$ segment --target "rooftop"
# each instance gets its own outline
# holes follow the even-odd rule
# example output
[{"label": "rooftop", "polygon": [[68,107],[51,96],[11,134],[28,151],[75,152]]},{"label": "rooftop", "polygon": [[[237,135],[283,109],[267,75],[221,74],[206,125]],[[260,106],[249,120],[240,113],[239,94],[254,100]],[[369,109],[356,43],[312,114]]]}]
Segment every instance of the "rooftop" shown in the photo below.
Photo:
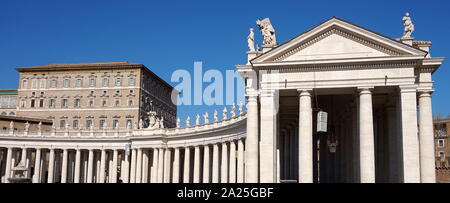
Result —
[{"label": "rooftop", "polygon": [[125,62],[99,62],[95,63],[71,63],[57,64],[53,64],[34,66],[16,68],[16,70],[20,72],[33,71],[42,71],[68,69],[72,70],[75,69],[79,69],[106,68],[108,69],[113,68],[137,68],[146,67],[142,64],[140,64]]},{"label": "rooftop", "polygon": [[0,120],[8,121],[21,122],[25,123],[26,122],[33,123],[37,123],[42,122],[43,124],[47,124],[51,125],[53,122],[52,120],[36,118],[23,117],[11,116],[4,116],[0,115]]}]

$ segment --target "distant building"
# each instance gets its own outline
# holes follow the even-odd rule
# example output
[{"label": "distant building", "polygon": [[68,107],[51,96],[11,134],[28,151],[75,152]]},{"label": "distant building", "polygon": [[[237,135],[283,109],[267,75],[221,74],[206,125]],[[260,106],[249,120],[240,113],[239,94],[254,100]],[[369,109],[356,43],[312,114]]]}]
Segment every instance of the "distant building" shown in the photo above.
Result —
[{"label": "distant building", "polygon": [[0,115],[3,116],[14,116],[16,115],[17,101],[17,94],[18,94],[16,89],[1,89],[0,92]]},{"label": "distant building", "polygon": [[26,117],[30,116],[38,118],[53,120],[57,129],[88,129],[92,128],[95,130],[136,128],[141,118],[144,124],[148,122],[147,113],[151,110],[155,111],[163,118],[167,127],[175,127],[176,117],[176,106],[171,100],[172,87],[143,65],[125,62],[112,62],[110,63],[90,63],[68,64],[57,64],[17,68],[20,73],[20,82],[18,92],[18,102],[17,115]]},{"label": "distant building", "polygon": [[450,133],[450,117],[448,118],[438,119],[434,119],[435,150],[436,154],[436,166],[437,182],[443,182],[450,183],[450,141],[449,137]]},{"label": "distant building", "polygon": [[11,130],[11,126],[14,134],[22,133],[25,131],[27,123],[28,123],[29,127],[28,126],[28,131],[36,134],[39,130],[39,125],[41,125],[41,132],[44,133],[50,133],[52,129],[52,124],[53,124],[51,120],[22,117],[12,116],[1,116],[0,114],[0,131],[4,134],[8,134]]}]

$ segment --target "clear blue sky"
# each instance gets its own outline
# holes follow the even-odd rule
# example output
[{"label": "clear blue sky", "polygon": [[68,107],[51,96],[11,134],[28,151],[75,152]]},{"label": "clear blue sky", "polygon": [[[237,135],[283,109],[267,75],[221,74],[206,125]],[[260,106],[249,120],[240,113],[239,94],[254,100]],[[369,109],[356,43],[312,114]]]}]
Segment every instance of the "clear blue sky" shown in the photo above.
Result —
[{"label": "clear blue sky", "polygon": [[[0,65],[2,76],[0,88],[17,88],[18,74],[14,68],[18,67],[56,63],[126,61],[144,64],[165,80],[169,82],[172,72],[181,68],[193,71],[193,61],[203,61],[205,69],[233,69],[235,64],[244,64],[246,60],[245,53],[247,49],[246,38],[249,26],[256,28],[255,19],[269,17],[277,32],[277,42],[283,42],[335,15],[336,16],[391,37],[400,37],[403,29],[401,20],[405,12],[410,12],[416,27],[415,36],[417,40],[433,40],[431,51],[432,56],[450,56],[449,46],[450,24],[450,4],[448,0],[406,1],[397,0],[373,1],[262,1],[210,1],[191,1],[95,0],[79,0],[75,1],[63,0],[28,0],[0,0]],[[450,114],[450,73],[447,60],[434,75],[436,91],[433,97],[434,112],[445,116]],[[179,115],[184,118],[188,115],[193,116],[196,111],[213,111],[213,107],[196,106],[192,107],[180,106]]]}]

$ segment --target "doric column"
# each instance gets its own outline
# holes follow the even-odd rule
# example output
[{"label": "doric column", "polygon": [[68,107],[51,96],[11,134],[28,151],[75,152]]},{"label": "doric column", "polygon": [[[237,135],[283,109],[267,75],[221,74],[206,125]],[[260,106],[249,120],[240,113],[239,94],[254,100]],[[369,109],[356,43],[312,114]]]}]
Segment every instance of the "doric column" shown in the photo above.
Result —
[{"label": "doric column", "polygon": [[171,177],[171,152],[170,148],[166,148],[165,150],[164,159],[164,173],[163,175],[164,179],[164,183],[170,183]]},{"label": "doric column", "polygon": [[199,183],[200,181],[200,148],[198,145],[194,147],[194,164],[193,183]]},{"label": "doric column", "polygon": [[420,165],[421,183],[435,183],[436,181],[435,161],[434,156],[434,145],[433,124],[432,111],[431,92],[423,91],[419,93],[419,117],[420,119],[419,124],[420,158]]},{"label": "doric column", "polygon": [[130,176],[130,183],[136,183],[136,161],[137,155],[136,157],[137,149],[132,149],[131,158],[131,165],[130,169],[131,167]]},{"label": "doric column", "polygon": [[235,141],[231,141],[230,144],[229,167],[229,183],[236,183],[236,145]]},{"label": "doric column", "polygon": [[183,183],[189,183],[190,181],[190,148],[188,147],[185,148],[184,157],[184,170],[183,179]]},{"label": "doric column", "polygon": [[398,159],[400,150],[398,146],[397,140],[399,135],[397,134],[399,126],[397,120],[397,115],[396,111],[395,106],[387,106],[386,109],[387,128],[388,142],[388,182],[391,183],[398,183],[399,179],[398,168],[401,161],[402,160]]},{"label": "doric column", "polygon": [[163,183],[164,179],[164,167],[165,149],[161,148],[159,149],[158,166],[158,171],[157,182],[159,183]]},{"label": "doric column", "polygon": [[400,87],[400,93],[401,117],[403,158],[403,171],[404,179],[403,179],[405,183],[420,183],[420,158],[418,133],[417,124],[417,95],[415,86],[409,86],[407,87]]},{"label": "doric column", "polygon": [[142,178],[141,183],[147,183],[148,181],[149,167],[148,169],[149,163],[149,150],[143,150],[142,155],[143,153],[142,164],[143,162],[142,171]]},{"label": "doric column", "polygon": [[135,183],[141,183],[142,179],[142,149],[140,148],[137,149],[136,166],[136,172],[135,179],[136,177]]},{"label": "doric column", "polygon": [[360,177],[362,183],[375,183],[375,166],[374,143],[373,115],[372,104],[372,91],[368,88],[360,88],[359,91],[359,121],[360,147]]},{"label": "doric column", "polygon": [[80,177],[81,165],[80,161],[81,163],[81,151],[80,149],[76,149],[75,160],[75,166],[74,183],[80,183]]},{"label": "doric column", "polygon": [[259,119],[257,95],[253,92],[248,94],[247,113],[247,127],[246,152],[245,157],[246,155],[245,180],[246,183],[259,183],[259,132],[258,117]]},{"label": "doric column", "polygon": [[68,151],[67,149],[63,149],[62,166],[61,179],[61,183],[67,183],[67,177],[68,161]]},{"label": "doric column", "polygon": [[298,165],[299,173],[299,183],[313,183],[313,135],[312,133],[313,129],[311,99],[311,95],[310,90],[298,90],[299,94],[299,140],[298,146],[299,152],[298,151],[299,161]]},{"label": "doric column", "polygon": [[159,150],[156,148],[154,148],[153,151],[153,157],[152,161],[153,163],[151,169],[151,183],[157,183],[158,179],[157,180],[158,170],[158,156]]},{"label": "doric column", "polygon": [[238,142],[238,150],[237,167],[237,183],[244,183],[244,148],[244,144],[242,139],[239,139]]},{"label": "doric column", "polygon": [[5,183],[9,183],[8,177],[9,178],[11,177],[12,159],[12,148],[8,147],[7,150],[6,166],[5,173]]},{"label": "doric column", "polygon": [[278,160],[277,157],[277,148],[278,126],[277,118],[279,101],[278,98],[278,92],[274,90],[267,90],[263,92],[262,91],[260,96],[261,110],[260,116],[261,116],[260,123],[261,121],[260,130],[261,134],[260,149],[260,183],[273,183],[277,182],[278,171],[277,170],[278,166],[277,165]]},{"label": "doric column", "polygon": [[94,182],[93,181],[93,177],[94,167],[93,168],[94,162],[93,163],[94,157],[93,149],[89,149],[88,152],[88,162],[87,177],[87,181],[85,182],[90,183]]},{"label": "doric column", "polygon": [[129,183],[130,168],[129,157],[130,152],[126,150],[123,151],[124,161],[124,168],[120,170],[124,170],[123,183]]},{"label": "doric column", "polygon": [[118,151],[117,149],[113,149],[113,154],[112,169],[111,168],[112,172],[112,175],[110,183],[117,183],[117,174],[118,158]]},{"label": "doric column", "polygon": [[[41,167],[40,169],[41,163],[41,150],[40,148],[36,148],[36,152],[35,159],[34,168],[33,183],[39,183],[40,175]],[[8,153],[9,159],[6,160],[10,160],[10,155],[9,157],[10,152],[9,149],[11,148],[8,148]],[[8,165],[7,163],[7,168],[5,169],[8,169]],[[6,174],[8,174],[7,172]]]},{"label": "doric column", "polygon": [[228,149],[227,142],[223,142],[222,144],[221,161],[221,183],[228,183]]},{"label": "doric column", "polygon": [[47,183],[53,183],[54,179],[54,171],[55,159],[54,161],[55,156],[55,152],[53,148],[51,148],[50,151],[49,157],[48,174],[48,178]]},{"label": "doric column", "polygon": [[213,166],[212,173],[212,183],[219,183],[219,148],[217,143],[216,142],[213,146],[213,161],[212,168]]},{"label": "doric column", "polygon": [[21,158],[20,162],[24,164],[26,164],[27,154],[27,148],[24,147],[23,149],[22,147]]},{"label": "doric column", "polygon": [[179,183],[180,167],[180,150],[179,148],[175,148],[174,151],[173,172],[172,177],[172,183]]},{"label": "doric column", "polygon": [[204,145],[204,149],[203,164],[203,183],[210,183],[210,152],[209,145]]},{"label": "doric column", "polygon": [[105,183],[105,177],[106,161],[106,150],[104,149],[101,150],[100,167],[100,173],[99,180],[100,178],[99,182],[101,183]]}]

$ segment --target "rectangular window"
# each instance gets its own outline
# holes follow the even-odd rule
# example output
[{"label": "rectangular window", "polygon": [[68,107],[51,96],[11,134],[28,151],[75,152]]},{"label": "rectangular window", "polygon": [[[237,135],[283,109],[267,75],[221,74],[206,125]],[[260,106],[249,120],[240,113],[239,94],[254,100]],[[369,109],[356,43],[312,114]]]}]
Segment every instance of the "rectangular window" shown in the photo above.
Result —
[{"label": "rectangular window", "polygon": [[65,88],[69,88],[70,84],[70,83],[69,79],[64,79],[63,82],[63,87]]},{"label": "rectangular window", "polygon": [[40,99],[39,107],[42,108],[44,107],[44,99]]},{"label": "rectangular window", "polygon": [[37,79],[33,79],[31,85],[31,89],[36,89],[37,87]]},{"label": "rectangular window", "polygon": [[50,87],[52,88],[56,88],[57,86],[57,81],[55,80],[51,80],[50,83]]},{"label": "rectangular window", "polygon": [[133,100],[129,100],[128,105],[129,107],[133,106]]},{"label": "rectangular window", "polygon": [[93,128],[93,124],[92,120],[86,120],[86,126],[89,130],[92,126]]},{"label": "rectangular window", "polygon": [[63,108],[67,108],[68,106],[68,100],[66,99],[62,99],[62,101],[61,105]]},{"label": "rectangular window", "polygon": [[40,89],[44,89],[46,85],[46,80],[45,79],[41,79],[40,82]]},{"label": "rectangular window", "polygon": [[77,79],[76,82],[76,87],[82,87],[82,79]]},{"label": "rectangular window", "polygon": [[113,129],[117,129],[119,125],[119,121],[117,120],[113,120]]},{"label": "rectangular window", "polygon": [[73,120],[73,127],[74,129],[78,129],[79,125],[79,121],[77,120]]},{"label": "rectangular window", "polygon": [[92,77],[89,81],[89,85],[90,87],[94,87],[96,84],[96,80],[93,78]]},{"label": "rectangular window", "polygon": [[109,82],[108,78],[103,78],[102,82],[102,86],[105,87],[109,86]]},{"label": "rectangular window", "polygon": [[66,127],[66,121],[65,120],[61,120],[60,123],[60,127],[61,129],[65,129]]},{"label": "rectangular window", "polygon": [[49,102],[49,108],[55,108],[56,104],[55,103],[55,99],[50,99]]},{"label": "rectangular window", "polygon": [[89,102],[89,107],[94,107],[94,102],[95,101],[91,100]]},{"label": "rectangular window", "polygon": [[134,77],[130,77],[128,82],[129,86],[134,86],[135,84],[135,78]]},{"label": "rectangular window", "polygon": [[99,127],[102,129],[106,128],[105,127],[105,120],[100,120],[99,123]]},{"label": "rectangular window", "polygon": [[27,85],[28,87],[27,83],[28,85],[27,80],[23,80],[22,83],[22,89],[26,89],[28,88]]},{"label": "rectangular window", "polygon": [[122,78],[116,78],[115,85],[116,86],[121,86],[122,84]]},{"label": "rectangular window", "polygon": [[132,129],[133,128],[132,124],[132,120],[130,119],[127,120],[127,126],[126,124],[127,128],[128,129]]},{"label": "rectangular window", "polygon": [[79,108],[81,104],[81,99],[77,98],[76,100],[75,98],[75,105],[74,106],[78,108]]},{"label": "rectangular window", "polygon": [[21,107],[24,108],[25,108],[26,104],[26,101],[22,100],[21,103]]},{"label": "rectangular window", "polygon": [[439,139],[438,142],[438,147],[441,148],[445,147],[445,140],[441,139]]},{"label": "rectangular window", "polygon": [[115,101],[115,107],[119,107],[120,105],[120,101],[116,100],[118,101]]},{"label": "rectangular window", "polygon": [[33,98],[31,101],[31,108],[34,108],[35,106],[35,100]]},{"label": "rectangular window", "polygon": [[102,107],[106,107],[107,106],[107,102],[106,101],[102,101]]}]

